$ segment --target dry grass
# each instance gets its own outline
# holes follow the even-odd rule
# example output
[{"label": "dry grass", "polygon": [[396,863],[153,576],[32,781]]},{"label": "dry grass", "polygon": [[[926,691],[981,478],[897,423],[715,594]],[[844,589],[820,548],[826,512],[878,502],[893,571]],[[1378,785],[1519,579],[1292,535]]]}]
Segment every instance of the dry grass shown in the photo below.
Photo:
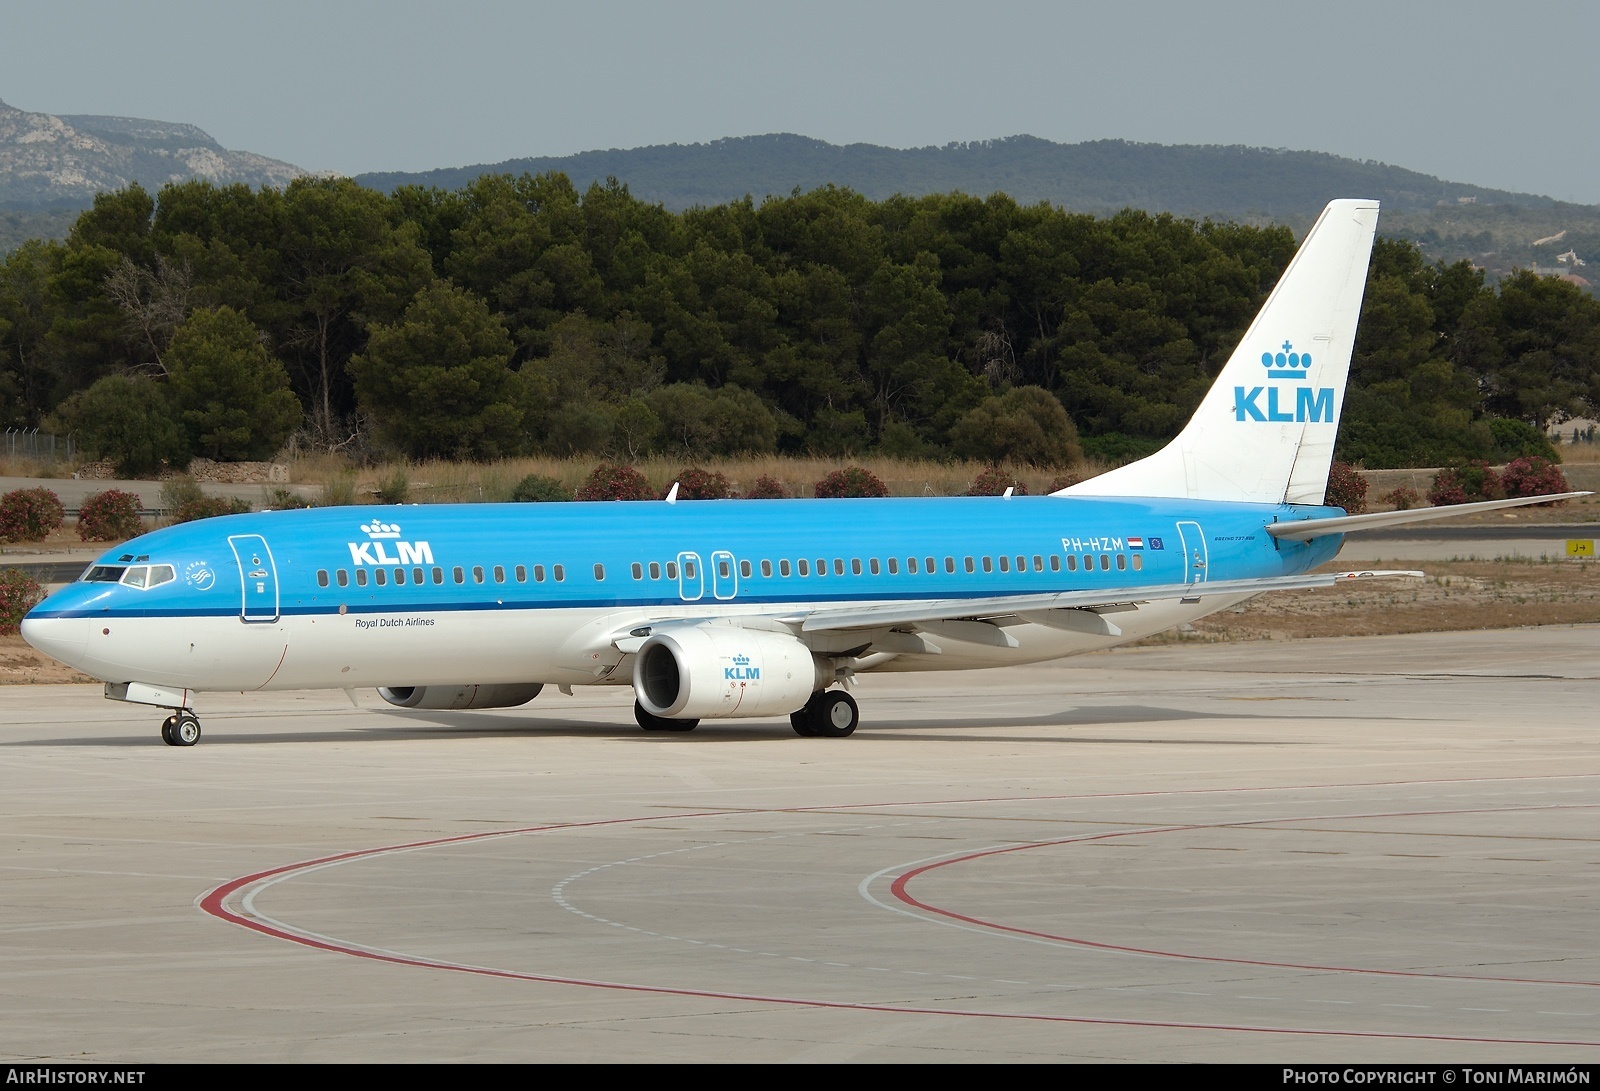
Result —
[{"label": "dry grass", "polygon": [[[295,484],[323,485],[341,478],[354,478],[358,496],[369,495],[383,482],[403,473],[409,485],[408,499],[413,502],[507,501],[515,485],[530,474],[556,478],[572,489],[581,484],[602,460],[589,456],[565,458],[527,457],[480,464],[433,461],[414,463],[394,462],[358,467],[335,455],[306,455],[291,464],[291,479]],[[978,462],[913,461],[876,457],[853,459],[768,456],[727,459],[701,459],[653,457],[631,461],[656,489],[664,492],[685,468],[694,466],[726,475],[734,492],[744,491],[763,475],[778,479],[796,496],[809,496],[815,483],[832,471],[851,465],[864,465],[884,481],[892,496],[963,494],[985,465]],[[1022,467],[1014,471],[1032,493],[1039,493],[1063,471]],[[1105,471],[1105,465],[1092,462],[1075,468],[1074,473],[1085,478]]]},{"label": "dry grass", "polygon": [[[1428,574],[1425,580],[1374,581],[1321,590],[1267,594],[1194,623],[1191,631],[1161,633],[1144,643],[1225,642],[1513,628],[1538,625],[1600,623],[1600,562],[1581,560],[1544,560],[1504,558],[1493,560],[1456,560],[1421,563]],[[1374,562],[1371,568],[1416,568],[1417,561]],[[1342,571],[1351,566],[1334,562],[1323,570]]]}]

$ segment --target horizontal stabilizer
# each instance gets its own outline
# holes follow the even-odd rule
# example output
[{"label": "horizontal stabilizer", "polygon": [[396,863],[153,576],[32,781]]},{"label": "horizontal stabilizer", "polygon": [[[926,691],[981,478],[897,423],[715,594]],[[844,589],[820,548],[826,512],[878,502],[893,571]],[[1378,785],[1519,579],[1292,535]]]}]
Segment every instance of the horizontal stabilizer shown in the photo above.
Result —
[{"label": "horizontal stabilizer", "polygon": [[1198,599],[1216,596],[1250,595],[1272,591],[1322,588],[1355,580],[1378,578],[1423,578],[1421,571],[1354,571],[1099,589],[1095,590],[957,599],[922,600],[914,602],[822,609],[782,617],[778,620],[797,625],[804,631],[832,631],[895,625],[930,623],[959,619],[983,619],[1062,609],[1087,609],[1166,599]]},{"label": "horizontal stabilizer", "polygon": [[1265,528],[1268,534],[1280,539],[1307,541],[1321,536],[1438,520],[1480,512],[1558,501],[1591,495],[1587,490],[1542,496],[1515,498],[1447,506],[1273,523]]}]

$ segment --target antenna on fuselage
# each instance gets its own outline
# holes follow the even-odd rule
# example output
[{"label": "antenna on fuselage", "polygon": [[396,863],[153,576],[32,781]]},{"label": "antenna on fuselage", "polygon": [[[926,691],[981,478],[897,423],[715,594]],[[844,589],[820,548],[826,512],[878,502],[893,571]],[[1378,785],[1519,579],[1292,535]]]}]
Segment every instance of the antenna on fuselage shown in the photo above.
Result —
[{"label": "antenna on fuselage", "polygon": [[668,493],[664,498],[666,503],[671,504],[675,504],[679,489],[679,483],[675,481],[672,485]]}]

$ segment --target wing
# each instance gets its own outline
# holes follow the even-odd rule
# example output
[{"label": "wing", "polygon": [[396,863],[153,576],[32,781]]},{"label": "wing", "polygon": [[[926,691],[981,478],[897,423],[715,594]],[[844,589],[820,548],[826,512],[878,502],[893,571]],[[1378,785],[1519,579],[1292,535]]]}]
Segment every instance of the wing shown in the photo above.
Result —
[{"label": "wing", "polygon": [[1377,578],[1421,578],[1425,573],[1400,569],[1396,571],[1356,571],[1173,584],[1135,586],[1069,592],[966,598],[929,599],[859,606],[827,607],[781,615],[776,620],[810,632],[873,628],[896,625],[981,619],[1022,614],[1038,614],[1056,610],[1082,611],[1164,599],[1200,601],[1207,597],[1249,595],[1272,591],[1321,588],[1358,580]]}]

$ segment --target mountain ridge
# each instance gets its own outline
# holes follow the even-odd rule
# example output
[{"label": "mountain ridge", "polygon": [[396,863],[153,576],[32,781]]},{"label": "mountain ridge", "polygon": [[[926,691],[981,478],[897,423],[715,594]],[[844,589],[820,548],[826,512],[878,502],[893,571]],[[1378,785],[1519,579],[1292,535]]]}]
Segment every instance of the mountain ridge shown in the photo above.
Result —
[{"label": "mountain ridge", "polygon": [[225,149],[205,131],[191,124],[106,115],[56,115],[25,111],[0,101],[0,207],[13,210],[88,207],[97,192],[119,189],[137,181],[152,191],[169,182],[200,178],[214,182],[281,186],[309,172],[297,166],[254,153]]},{"label": "mountain ridge", "polygon": [[407,183],[457,189],[481,174],[564,171],[580,189],[613,175],[627,183],[632,194],[674,210],[787,193],[835,183],[873,199],[959,190],[981,196],[1002,191],[1025,205],[1044,200],[1075,211],[1103,213],[1131,206],[1189,216],[1259,217],[1296,222],[1316,215],[1330,197],[1354,192],[1381,200],[1393,211],[1420,212],[1461,200],[1551,209],[1566,204],[1550,197],[1459,183],[1373,160],[1356,160],[1327,153],[1228,145],[1165,145],[1106,139],[1065,145],[1026,135],[901,150],[868,144],[837,145],[790,133],[725,138],[701,144],[671,144],[580,152],[570,156],[517,158],[497,163],[414,172],[370,172],[355,176],[360,183],[387,192]]}]

